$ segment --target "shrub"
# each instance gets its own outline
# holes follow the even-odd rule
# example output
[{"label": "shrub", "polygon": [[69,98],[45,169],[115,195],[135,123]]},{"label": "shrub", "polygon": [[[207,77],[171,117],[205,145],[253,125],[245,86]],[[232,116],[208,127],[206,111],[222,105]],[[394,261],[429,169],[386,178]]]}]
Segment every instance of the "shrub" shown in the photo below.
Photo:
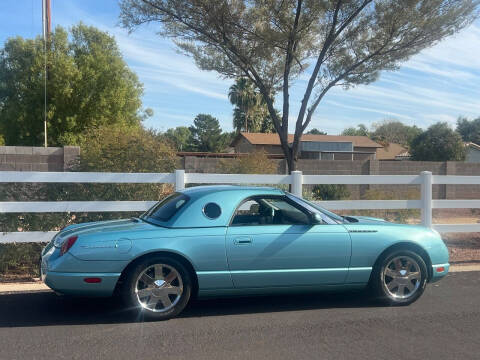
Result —
[{"label": "shrub", "polygon": [[[384,218],[389,221],[393,221],[401,223],[409,222],[413,219],[419,218],[420,214],[420,209],[403,209],[395,210],[391,210],[376,210],[362,211],[360,214],[370,216]],[[405,193],[399,194],[399,192],[394,190],[389,190],[369,189],[362,197],[363,200],[398,200],[400,195],[403,199],[412,200],[416,200],[420,199],[420,193],[419,189],[408,189]],[[358,210],[352,213],[360,215]]]},{"label": "shrub", "polygon": [[338,200],[345,199],[350,197],[350,193],[346,185],[320,184],[314,186],[312,190],[312,196],[314,200],[320,200],[324,201],[331,200]]},{"label": "shrub", "polygon": [[248,154],[248,155],[239,157],[235,159],[222,159],[220,162],[220,171],[224,173],[247,174],[273,174],[277,173],[277,166],[276,162],[271,159],[269,159],[266,152],[262,150],[258,150]]},{"label": "shrub", "polygon": [[40,254],[42,247],[46,244],[36,243],[24,243],[20,244],[0,244],[0,275],[2,279],[8,276],[16,277],[20,276],[39,277],[39,266]]}]

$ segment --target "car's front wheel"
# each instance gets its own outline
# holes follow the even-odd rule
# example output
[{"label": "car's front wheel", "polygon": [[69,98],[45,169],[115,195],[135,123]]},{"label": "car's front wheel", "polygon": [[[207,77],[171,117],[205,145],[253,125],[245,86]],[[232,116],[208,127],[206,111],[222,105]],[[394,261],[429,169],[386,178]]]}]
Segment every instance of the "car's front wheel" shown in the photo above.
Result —
[{"label": "car's front wheel", "polygon": [[179,314],[185,307],[190,299],[192,286],[190,274],[182,264],[176,260],[162,256],[152,256],[141,261],[133,267],[127,275],[124,288],[123,295],[128,307],[137,309],[146,317],[158,320],[165,320],[173,317]]},{"label": "car's front wheel", "polygon": [[412,303],[418,299],[423,293],[427,282],[427,270],[425,262],[420,255],[408,250],[394,250],[382,257],[373,270],[372,285],[374,291],[378,298],[391,305],[407,305]]}]

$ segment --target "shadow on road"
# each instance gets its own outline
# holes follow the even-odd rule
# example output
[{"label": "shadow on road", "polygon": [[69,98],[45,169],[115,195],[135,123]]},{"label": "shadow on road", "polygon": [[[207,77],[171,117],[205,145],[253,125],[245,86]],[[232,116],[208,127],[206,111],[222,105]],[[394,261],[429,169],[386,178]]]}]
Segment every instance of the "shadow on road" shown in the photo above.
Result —
[{"label": "shadow on road", "polygon": [[[114,298],[73,298],[58,296],[51,292],[39,292],[35,293],[28,293],[0,295],[0,327],[14,327],[37,326],[124,323],[143,321],[130,312],[123,310],[120,302]],[[357,308],[379,306],[363,292],[358,291],[348,293],[318,294],[258,297],[229,298],[193,301],[180,316],[181,318],[211,316],[219,316],[239,314],[244,314],[336,308]]]}]

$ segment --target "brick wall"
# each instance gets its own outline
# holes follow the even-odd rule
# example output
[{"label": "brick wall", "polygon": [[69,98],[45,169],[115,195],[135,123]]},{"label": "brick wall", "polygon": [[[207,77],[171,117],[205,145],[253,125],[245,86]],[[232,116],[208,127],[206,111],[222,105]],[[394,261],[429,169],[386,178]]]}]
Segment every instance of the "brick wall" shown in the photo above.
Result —
[{"label": "brick wall", "polygon": [[0,146],[0,171],[46,171],[59,172],[68,170],[80,154],[80,148],[77,146],[53,147],[46,147],[6,146]]}]

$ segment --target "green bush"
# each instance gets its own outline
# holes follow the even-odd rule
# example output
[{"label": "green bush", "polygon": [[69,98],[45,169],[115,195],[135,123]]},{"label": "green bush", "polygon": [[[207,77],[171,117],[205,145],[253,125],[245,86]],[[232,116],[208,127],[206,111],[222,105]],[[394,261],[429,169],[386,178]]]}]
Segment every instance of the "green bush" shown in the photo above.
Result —
[{"label": "green bush", "polygon": [[314,186],[312,190],[312,196],[314,200],[324,201],[333,200],[339,200],[346,199],[350,197],[350,193],[346,185],[319,184]]}]

